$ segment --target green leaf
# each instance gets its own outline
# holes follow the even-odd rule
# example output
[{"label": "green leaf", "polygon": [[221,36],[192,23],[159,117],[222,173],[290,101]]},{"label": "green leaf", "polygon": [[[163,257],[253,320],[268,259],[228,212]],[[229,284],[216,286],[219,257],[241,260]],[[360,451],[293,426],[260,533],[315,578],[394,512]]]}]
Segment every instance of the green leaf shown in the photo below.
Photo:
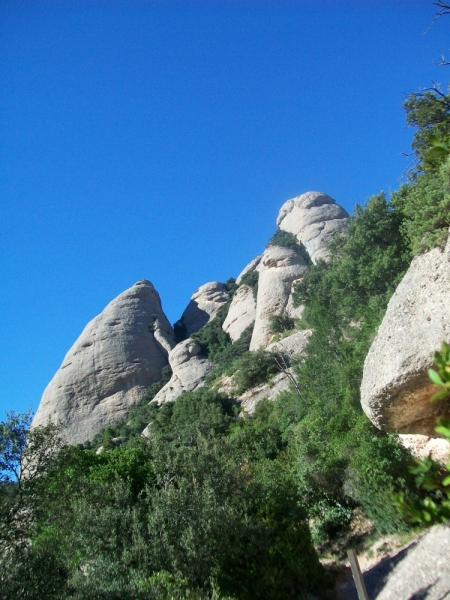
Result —
[{"label": "green leaf", "polygon": [[428,369],[428,373],[429,377],[434,384],[436,385],[443,386],[444,384],[440,376],[436,371],[432,369]]},{"label": "green leaf", "polygon": [[450,393],[450,391],[448,390],[443,390],[435,394],[430,398],[430,402],[435,402],[435,401],[444,399],[448,397]]},{"label": "green leaf", "polygon": [[442,485],[445,486],[446,486],[450,485],[450,475],[446,477],[442,480]]}]

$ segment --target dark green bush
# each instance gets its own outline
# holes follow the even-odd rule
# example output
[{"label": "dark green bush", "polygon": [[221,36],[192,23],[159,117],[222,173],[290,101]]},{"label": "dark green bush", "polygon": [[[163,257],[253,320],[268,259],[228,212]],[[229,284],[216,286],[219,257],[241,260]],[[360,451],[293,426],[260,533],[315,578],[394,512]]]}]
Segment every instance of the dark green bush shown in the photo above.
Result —
[{"label": "dark green bush", "polygon": [[294,329],[295,325],[294,319],[284,313],[276,315],[272,315],[269,319],[270,332],[274,334],[277,333],[283,333],[290,330]]},{"label": "dark green bush", "polygon": [[396,192],[392,196],[392,204],[398,212],[402,214],[404,218],[401,229],[402,233],[410,245],[412,251],[416,254],[438,245],[442,245],[446,242],[450,225],[450,161],[449,159],[441,165],[438,171],[418,176],[412,184],[405,184]]},{"label": "dark green bush", "polygon": [[234,364],[234,368],[238,369],[234,375],[234,379],[238,387],[238,393],[240,394],[249,389],[259,384],[267,382],[274,375],[280,372],[281,357],[278,354],[261,350],[249,351],[243,354],[238,361]]},{"label": "dark green bush", "polygon": [[252,288],[253,295],[256,300],[257,296],[259,276],[259,271],[254,270],[247,273],[242,277],[239,285],[246,285]]},{"label": "dark green bush", "polygon": [[294,250],[298,254],[304,258],[306,264],[311,264],[311,260],[309,255],[305,247],[302,243],[298,241],[297,237],[293,234],[289,232],[279,229],[277,230],[270,240],[266,246],[266,248],[270,246],[278,246],[283,247]]}]

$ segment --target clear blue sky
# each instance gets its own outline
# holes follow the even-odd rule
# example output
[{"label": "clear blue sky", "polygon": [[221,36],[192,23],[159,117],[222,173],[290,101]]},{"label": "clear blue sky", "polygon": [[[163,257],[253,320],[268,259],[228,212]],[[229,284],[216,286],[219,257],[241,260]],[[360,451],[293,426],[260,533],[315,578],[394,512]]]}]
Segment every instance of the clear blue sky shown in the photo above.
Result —
[{"label": "clear blue sky", "polygon": [[409,151],[412,133],[405,125],[402,107],[403,94],[430,85],[431,79],[447,85],[448,71],[435,65],[441,51],[450,55],[449,18],[441,19],[423,36],[436,10],[431,0],[251,1],[88,1],[0,0],[0,224],[1,230],[0,411],[36,409],[44,389],[82,329],[111,300],[142,277],[151,280],[159,292],[169,321],[177,321],[194,290],[201,284],[234,276],[261,250],[274,231],[277,212],[283,201],[308,190],[326,191],[349,210],[380,190],[396,189],[408,162],[401,154]]}]

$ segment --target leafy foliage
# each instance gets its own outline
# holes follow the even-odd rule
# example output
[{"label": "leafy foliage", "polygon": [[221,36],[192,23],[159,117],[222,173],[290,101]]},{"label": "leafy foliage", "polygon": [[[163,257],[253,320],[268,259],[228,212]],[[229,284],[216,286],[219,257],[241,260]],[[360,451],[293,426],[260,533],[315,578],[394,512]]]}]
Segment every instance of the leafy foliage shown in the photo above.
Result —
[{"label": "leafy foliage", "polygon": [[294,329],[295,325],[295,322],[293,318],[289,317],[289,315],[282,313],[283,314],[273,315],[269,318],[269,325],[271,333],[282,333]]},{"label": "leafy foliage", "polygon": [[273,352],[267,352],[261,349],[254,351],[249,351],[245,353],[240,357],[239,361],[234,364],[234,368],[238,369],[234,375],[234,379],[237,385],[237,392],[240,394],[249,389],[259,384],[267,382],[272,376],[280,372],[280,366],[279,355]]},{"label": "leafy foliage", "polygon": [[441,144],[447,144],[450,140],[450,96],[442,92],[438,86],[433,89],[422,92],[413,92],[408,96],[403,105],[406,112],[406,120],[409,125],[418,128],[414,135],[412,146],[419,161],[419,170],[427,172],[437,171],[442,162],[446,157],[446,153],[434,150]]},{"label": "leafy foliage", "polygon": [[252,288],[253,295],[256,300],[257,296],[259,278],[259,271],[253,270],[248,272],[242,277],[240,282],[240,286],[246,285]]},{"label": "leafy foliage", "polygon": [[302,243],[298,241],[297,237],[293,234],[289,232],[279,229],[277,230],[270,240],[266,246],[266,248],[270,246],[278,246],[294,250],[298,254],[302,256],[307,264],[311,264],[311,260],[309,255],[305,247]]},{"label": "leafy foliage", "polygon": [[414,253],[418,253],[438,245],[443,245],[447,238],[450,225],[450,159],[446,160],[437,171],[418,176],[412,184],[402,186],[399,191],[392,195],[391,203],[404,219],[401,226],[401,233],[406,239]]}]

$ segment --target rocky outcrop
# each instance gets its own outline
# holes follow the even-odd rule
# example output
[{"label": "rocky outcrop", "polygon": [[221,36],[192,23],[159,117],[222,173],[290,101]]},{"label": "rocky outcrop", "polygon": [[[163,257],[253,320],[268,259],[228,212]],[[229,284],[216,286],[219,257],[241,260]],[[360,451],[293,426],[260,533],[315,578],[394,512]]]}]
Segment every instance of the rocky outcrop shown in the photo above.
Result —
[{"label": "rocky outcrop", "polygon": [[279,352],[279,353],[288,357],[291,357],[295,355],[303,355],[307,345],[309,338],[312,333],[312,330],[301,330],[283,338],[276,342],[270,344],[266,350]]},{"label": "rocky outcrop", "polygon": [[347,225],[349,216],[346,210],[339,205],[329,196],[321,192],[310,191],[296,197],[284,203],[279,212],[276,225],[281,229],[296,235],[299,241],[303,243],[311,258],[314,263],[319,259],[324,259],[328,258],[327,243],[336,232],[343,232]]},{"label": "rocky outcrop", "polygon": [[242,411],[251,414],[255,411],[256,406],[262,399],[273,400],[283,391],[289,388],[291,381],[289,375],[293,373],[289,370],[288,372],[282,372],[276,375],[267,383],[260,384],[252,388],[237,396],[232,392],[233,388],[233,383],[232,378],[224,378],[222,385],[219,391],[233,395],[239,403]]},{"label": "rocky outcrop", "polygon": [[252,289],[248,286],[242,284],[238,289],[233,297],[227,316],[222,327],[230,336],[232,342],[236,341],[240,337],[244,330],[254,322],[256,314],[256,303]]},{"label": "rocky outcrop", "polygon": [[65,424],[64,435],[68,443],[75,444],[87,441],[105,426],[113,424],[126,417],[131,407],[139,402],[150,384],[160,379],[161,370],[167,363],[168,352],[174,345],[172,329],[162,309],[159,296],[150,281],[142,280],[121,294],[106,307],[103,312],[90,322],[65,357],[61,366],[45,390],[32,426],[47,424],[49,419],[56,422],[60,421]]},{"label": "rocky outcrop", "polygon": [[211,282],[203,285],[195,291],[181,318],[176,325],[181,326],[185,329],[185,333],[188,337],[193,333],[202,328],[209,320],[214,318],[222,306],[230,299],[225,285],[218,282]]},{"label": "rocky outcrop", "polygon": [[242,271],[238,276],[236,280],[237,285],[238,284],[239,286],[241,282],[243,277],[248,273],[252,272],[253,271],[260,271],[262,266],[261,261],[262,255],[259,255],[250,262]]},{"label": "rocky outcrop", "polygon": [[174,401],[182,392],[192,392],[203,385],[205,377],[211,372],[213,365],[207,358],[200,356],[201,349],[199,344],[191,339],[187,339],[176,346],[171,352],[169,356],[169,361],[172,371],[172,376],[170,380],[157,394],[152,401],[158,404],[170,401]]},{"label": "rocky outcrop", "polygon": [[428,378],[427,370],[433,366],[433,353],[441,348],[441,341],[450,341],[450,241],[445,250],[437,248],[415,258],[390,301],[384,318],[365,361],[361,392],[361,400],[363,409],[372,422],[380,429],[437,437],[434,431],[436,417],[450,414],[450,402],[429,403],[429,397],[438,390]]},{"label": "rocky outcrop", "polygon": [[269,321],[271,316],[285,312],[288,307],[293,282],[302,278],[308,267],[303,257],[293,250],[277,246],[269,246],[261,257],[261,269],[259,275],[258,292],[257,296],[255,326],[249,350],[255,350],[262,347],[266,347],[271,337]]},{"label": "rocky outcrop", "polygon": [[403,446],[410,450],[416,457],[422,459],[426,457],[429,457],[435,461],[445,464],[450,461],[450,444],[446,439],[440,438],[433,438],[428,436],[417,434],[399,434],[399,439]]}]

